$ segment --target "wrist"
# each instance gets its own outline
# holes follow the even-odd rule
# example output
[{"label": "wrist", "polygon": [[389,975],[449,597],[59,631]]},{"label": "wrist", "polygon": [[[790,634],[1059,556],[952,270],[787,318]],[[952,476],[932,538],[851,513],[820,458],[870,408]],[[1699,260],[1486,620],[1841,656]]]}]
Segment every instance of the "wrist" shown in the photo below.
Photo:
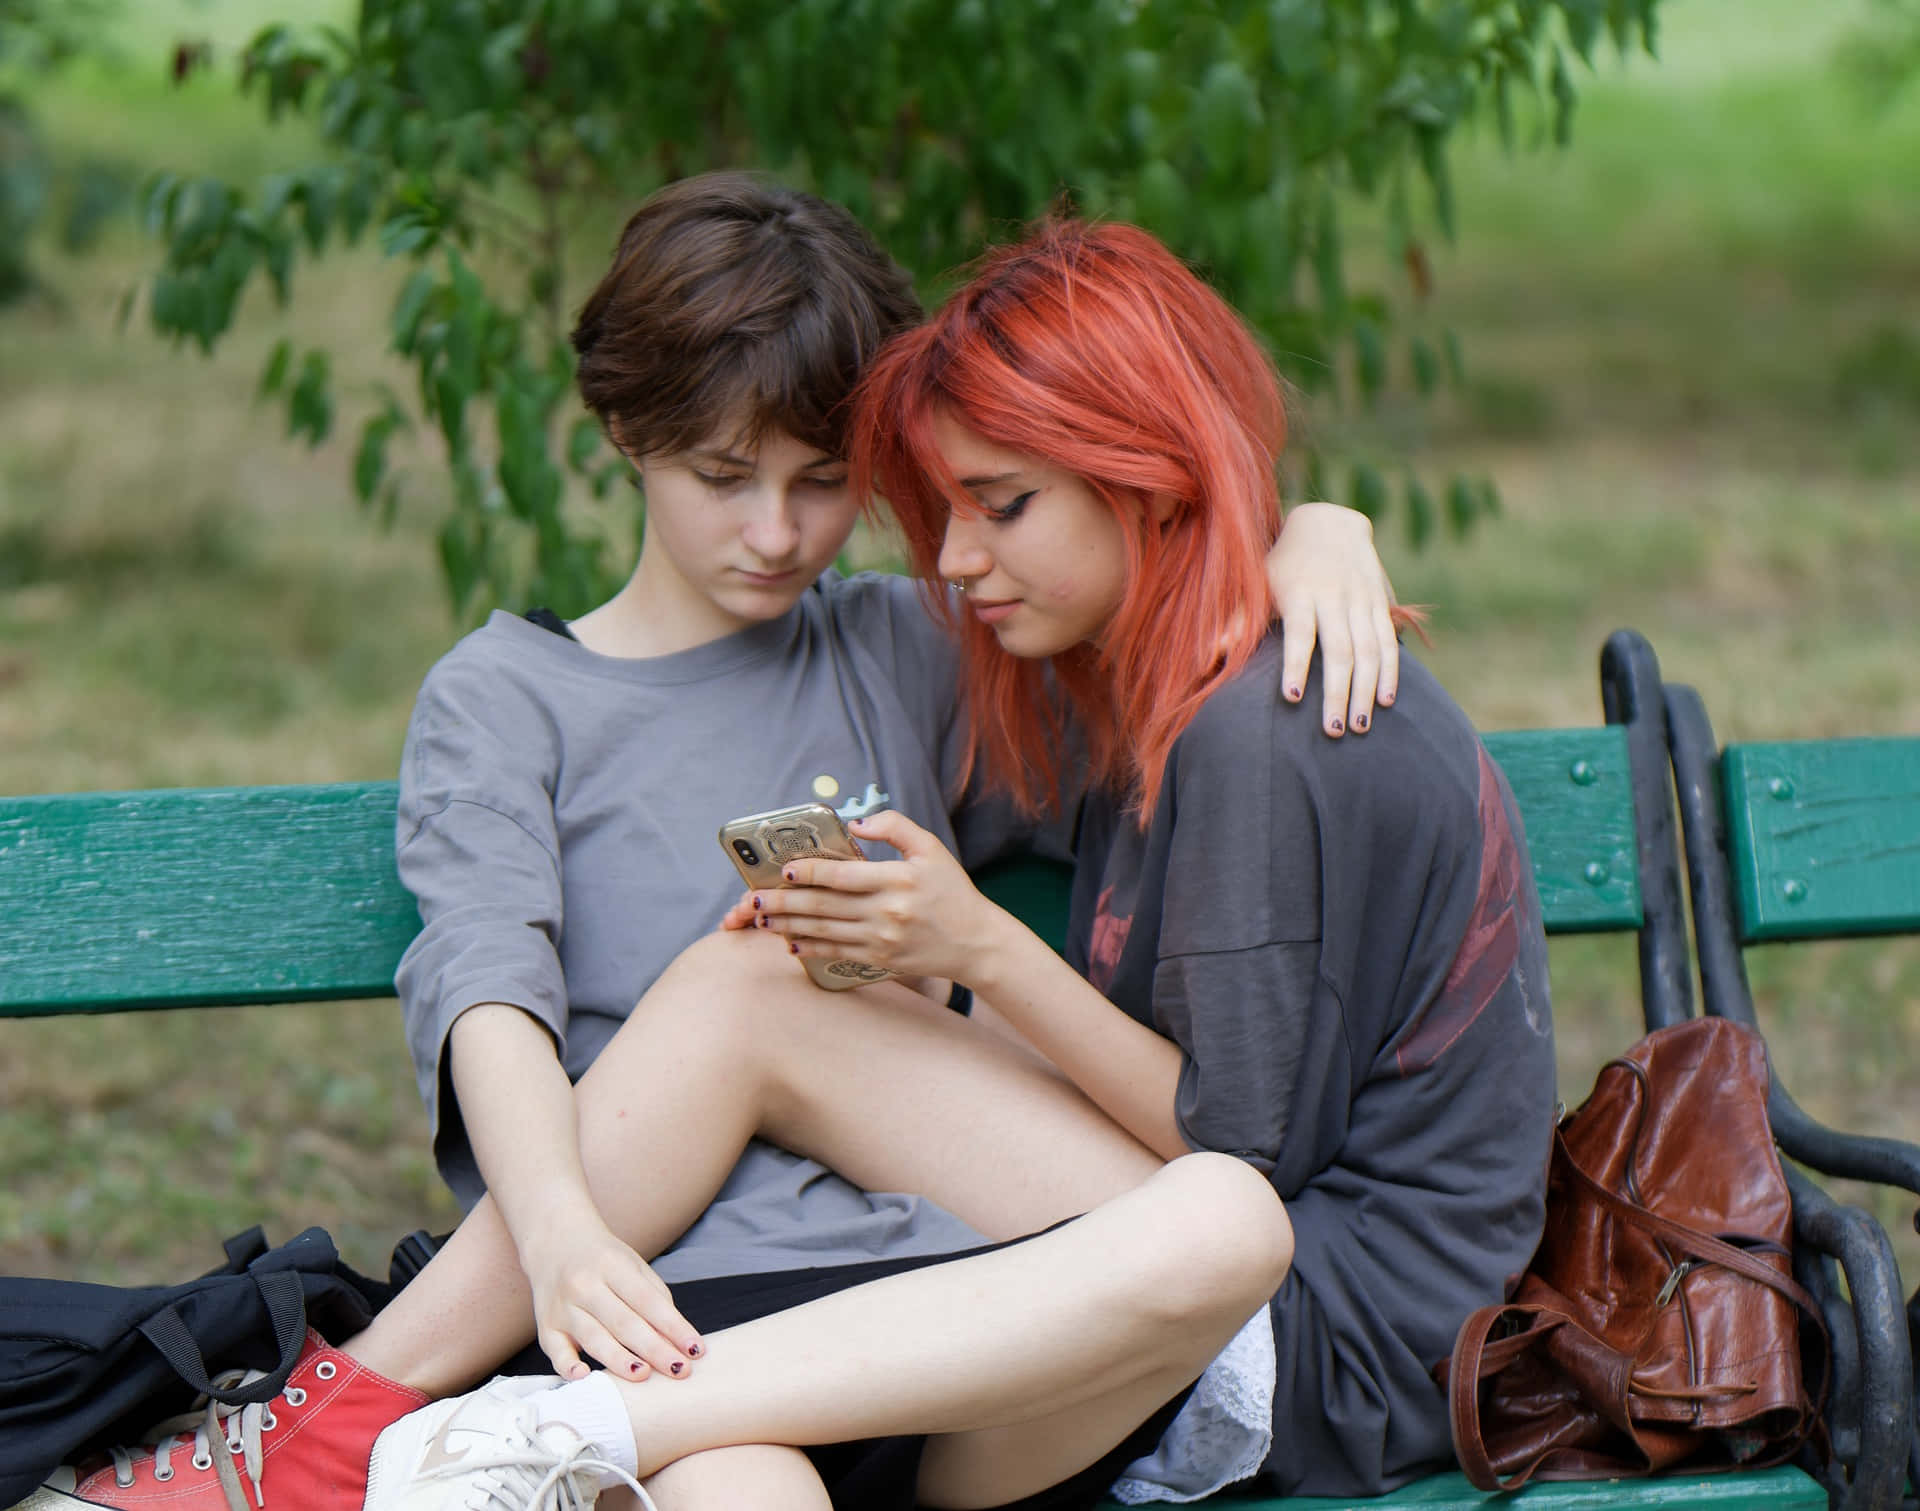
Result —
[{"label": "wrist", "polygon": [[1026,925],[1004,909],[990,904],[975,943],[969,953],[965,973],[957,978],[977,994],[997,1002],[1010,995],[1007,987],[1024,976],[1019,963],[1024,954],[1035,947],[1046,948]]}]

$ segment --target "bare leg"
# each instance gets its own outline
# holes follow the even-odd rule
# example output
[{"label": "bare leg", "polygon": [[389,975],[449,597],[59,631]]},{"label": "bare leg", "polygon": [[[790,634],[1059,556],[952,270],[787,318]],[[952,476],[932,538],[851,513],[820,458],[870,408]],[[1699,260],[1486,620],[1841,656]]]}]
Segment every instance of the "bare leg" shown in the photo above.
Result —
[{"label": "bare leg", "polygon": [[1191,1380],[1278,1288],[1292,1259],[1292,1231],[1280,1202],[1263,1176],[1229,1156],[1202,1154],[1185,1157],[1073,1223],[1007,1249],[891,1277],[712,1335],[701,1368],[687,1381],[615,1381],[628,1403],[643,1476],[692,1453],[732,1443],[822,1443],[901,1433],[940,1433],[923,1469],[923,1493],[931,1505],[984,1507],[1041,1489],[1095,1460]]},{"label": "bare leg", "polygon": [[[642,1482],[660,1511],[830,1511],[829,1497],[810,1461],[797,1448],[753,1445],[713,1450],[683,1458]],[[597,1511],[635,1511],[639,1501],[623,1487],[600,1493]]]},{"label": "bare leg", "polygon": [[[892,983],[840,994],[820,992],[803,977],[777,938],[746,931],[702,939],[666,971],[577,1087],[583,1159],[595,1201],[608,1224],[646,1258],[663,1251],[710,1202],[751,1136],[818,1159],[865,1189],[911,1191],[928,1196],[992,1237],[1014,1237],[1088,1209],[1144,1180],[1163,1163],[1058,1076],[992,1034]],[[491,1203],[483,1200],[429,1265],[346,1351],[380,1373],[439,1396],[469,1387],[533,1338],[531,1300],[510,1234]]]}]

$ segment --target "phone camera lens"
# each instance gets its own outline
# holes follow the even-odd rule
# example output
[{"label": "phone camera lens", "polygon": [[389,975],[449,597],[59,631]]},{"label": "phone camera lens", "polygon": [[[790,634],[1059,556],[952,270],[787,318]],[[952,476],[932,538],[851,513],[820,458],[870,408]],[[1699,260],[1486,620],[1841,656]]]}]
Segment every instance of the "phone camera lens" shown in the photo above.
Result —
[{"label": "phone camera lens", "polygon": [[732,846],[743,862],[750,866],[758,864],[759,858],[752,846],[745,839],[735,839]]}]

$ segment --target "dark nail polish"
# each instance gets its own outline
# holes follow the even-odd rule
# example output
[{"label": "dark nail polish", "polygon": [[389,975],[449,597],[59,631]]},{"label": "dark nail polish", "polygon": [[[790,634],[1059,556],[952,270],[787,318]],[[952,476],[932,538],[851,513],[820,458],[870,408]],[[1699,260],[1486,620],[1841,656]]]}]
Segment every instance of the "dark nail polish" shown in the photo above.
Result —
[{"label": "dark nail polish", "polygon": [[1365,732],[1369,726],[1369,718],[1364,714],[1356,717],[1353,721],[1353,725],[1356,731]]},{"label": "dark nail polish", "polygon": [[760,896],[756,894],[752,898],[751,904],[753,909],[758,910],[762,908],[762,900]]},{"label": "dark nail polish", "polygon": [[797,943],[789,941],[788,948],[791,954],[798,955],[799,949]]},{"label": "dark nail polish", "polygon": [[642,1370],[643,1366],[639,1361],[635,1361],[630,1364],[630,1369],[632,1373],[637,1374]]},{"label": "dark nail polish", "polygon": [[689,1357],[696,1358],[700,1357],[703,1352],[703,1346],[696,1342],[688,1345],[686,1351]]},{"label": "dark nail polish", "polygon": [[1288,687],[1286,694],[1289,700],[1298,701],[1303,695],[1303,689],[1297,685]]},{"label": "dark nail polish", "polygon": [[677,1376],[683,1373],[686,1367],[684,1363],[679,1361],[674,1361],[669,1367],[671,1373]]},{"label": "dark nail polish", "polygon": [[1330,721],[1328,727],[1329,731],[1334,734],[1339,734],[1343,732],[1344,728],[1343,721],[1337,718]]},{"label": "dark nail polish", "polygon": [[795,872],[790,868],[783,870],[783,879],[792,883],[795,879]]}]

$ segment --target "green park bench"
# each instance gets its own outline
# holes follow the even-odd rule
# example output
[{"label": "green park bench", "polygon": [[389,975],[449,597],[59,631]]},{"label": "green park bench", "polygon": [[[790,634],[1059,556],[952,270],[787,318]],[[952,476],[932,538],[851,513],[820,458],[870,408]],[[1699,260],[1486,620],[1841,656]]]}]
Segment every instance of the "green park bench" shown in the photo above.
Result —
[{"label": "green park bench", "polygon": [[[0,797],[0,1017],[390,997],[397,960],[419,927],[415,907],[394,873],[395,786],[392,782]],[[1691,972],[1669,765],[1667,692],[1644,640],[1622,631],[1602,655],[1603,726],[1490,733],[1486,743],[1509,777],[1523,812],[1548,931],[1637,933],[1646,1026],[1679,1021],[1692,1013]],[[1485,1496],[1456,1473],[1439,1473],[1365,1505],[1455,1510],[1498,1501],[1531,1511],[1624,1507],[1882,1510],[1897,1508],[1913,1434],[1911,1358],[1890,1247],[1873,1220],[1796,1174],[1796,1232],[1807,1252],[1798,1262],[1822,1299],[1836,1337],[1835,1462],[1823,1483],[1795,1466],[1740,1473],[1535,1485],[1513,1495]],[[1696,912],[1715,878],[1740,877],[1742,931],[1701,943],[1738,952],[1745,939],[1920,925],[1920,740],[1883,751],[1891,764],[1846,767],[1851,819],[1871,844],[1908,849],[1883,879],[1871,853],[1845,886],[1807,825],[1741,826],[1738,867],[1712,846],[1725,828],[1692,838],[1701,816],[1682,803]],[[1804,805],[1826,801],[1812,770],[1841,743],[1800,748],[1805,759],[1782,767],[1768,746],[1728,752],[1729,813],[1787,814],[1771,782],[1788,781]],[[1920,1191],[1920,1152],[1885,1140],[1844,1140],[1799,1115],[1803,1126],[1836,1143],[1823,1162],[1796,1144],[1788,1152],[1826,1173],[1861,1174]],[[982,876],[982,886],[1057,941],[1065,925],[1064,871],[1030,861]],[[1742,1013],[1723,958],[1714,956],[1719,976],[1702,979],[1707,1010]],[[1225,1495],[1213,1505],[1315,1511],[1351,1502]]]}]

